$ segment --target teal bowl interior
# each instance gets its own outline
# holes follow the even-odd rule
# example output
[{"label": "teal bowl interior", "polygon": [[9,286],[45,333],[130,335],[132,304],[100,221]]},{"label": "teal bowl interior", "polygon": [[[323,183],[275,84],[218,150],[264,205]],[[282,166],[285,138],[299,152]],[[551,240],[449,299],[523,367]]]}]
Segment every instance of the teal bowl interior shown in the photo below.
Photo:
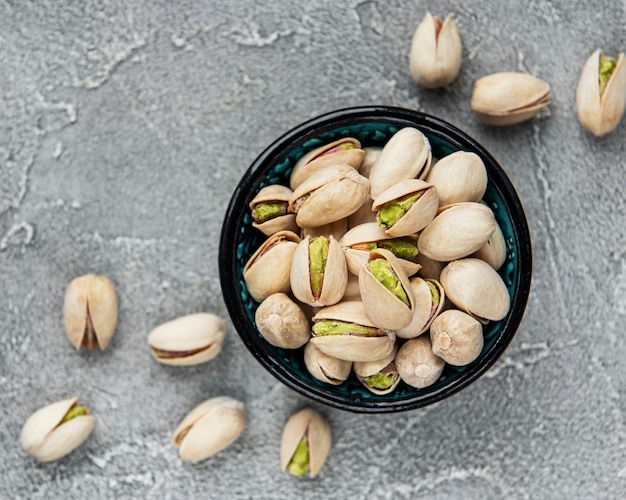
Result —
[{"label": "teal bowl interior", "polygon": [[[529,233],[522,206],[510,181],[502,169],[486,150],[455,127],[434,117],[403,108],[381,107],[361,107],[341,110],[319,117],[297,127],[279,139],[260,155],[243,177],[232,198],[223,226],[220,247],[220,279],[229,313],[240,336],[253,355],[276,377],[293,389],[315,400],[346,410],[358,412],[389,412],[406,410],[423,406],[445,398],[473,382],[489,368],[502,353],[514,335],[521,320],[530,288],[531,256]],[[340,386],[325,384],[312,377],[304,365],[302,349],[288,350],[275,347],[265,341],[255,327],[254,316],[258,304],[248,293],[243,278],[243,268],[250,257],[267,237],[253,227],[248,204],[261,187],[273,184],[288,185],[291,172],[298,159],[314,148],[346,136],[358,138],[363,147],[384,145],[394,133],[406,126],[412,126],[421,130],[430,141],[434,157],[441,158],[459,150],[472,151],[480,156],[487,167],[488,185],[483,199],[493,211],[507,243],[507,258],[499,272],[507,287],[511,298],[511,310],[504,319],[484,326],[484,346],[481,355],[471,364],[461,367],[446,366],[440,379],[430,387],[419,390],[401,382],[394,392],[386,395],[374,395],[363,387],[353,375]]]}]

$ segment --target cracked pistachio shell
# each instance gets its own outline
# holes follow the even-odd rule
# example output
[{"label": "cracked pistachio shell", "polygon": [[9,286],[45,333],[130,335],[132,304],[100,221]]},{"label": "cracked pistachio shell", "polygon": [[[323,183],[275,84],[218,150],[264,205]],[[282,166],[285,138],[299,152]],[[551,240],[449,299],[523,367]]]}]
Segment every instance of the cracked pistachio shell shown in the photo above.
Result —
[{"label": "cracked pistachio shell", "polygon": [[216,357],[221,351],[226,333],[226,325],[223,319],[211,313],[200,313],[184,316],[162,324],[153,329],[148,336],[148,341],[153,357],[161,363],[178,366],[189,366],[206,362]]},{"label": "cracked pistachio shell", "polygon": [[320,336],[313,336],[310,341],[316,347],[327,355],[349,361],[370,361],[385,358],[393,349],[396,337],[394,332],[381,330],[369,317],[361,301],[346,301],[320,309],[313,318],[314,322],[321,320],[334,320],[357,324],[374,330],[376,334],[368,336],[348,334]]},{"label": "cracked pistachio shell", "polygon": [[[431,324],[441,311],[444,306],[445,300],[445,293],[443,287],[438,281],[430,279],[425,280],[419,277],[410,278],[410,282],[415,300],[413,317],[411,323],[406,327],[395,331],[398,338],[408,339],[417,337],[427,331]],[[436,287],[438,294],[438,302],[434,303],[429,283]]]},{"label": "cracked pistachio shell", "polygon": [[271,294],[281,292],[288,292],[290,288],[290,274],[292,258],[300,239],[298,235],[290,231],[280,231],[270,237],[258,248],[245,265],[243,275],[249,293],[257,302],[261,302]]},{"label": "cracked pistachio shell", "polygon": [[486,125],[501,126],[514,125],[530,119],[551,103],[549,84],[531,75],[512,72],[503,72],[489,75],[479,79],[475,82],[470,106],[479,120]]},{"label": "cracked pistachio shell", "polygon": [[433,165],[426,180],[437,188],[440,207],[461,202],[480,202],[487,188],[487,174],[485,166],[479,156],[471,152],[458,151],[443,158]]},{"label": "cracked pistachio shell", "polygon": [[[249,204],[250,209],[253,210],[258,204],[276,202],[280,202],[285,204],[285,211],[287,208],[289,200],[292,194],[292,190],[285,186],[279,185],[270,185],[261,189]],[[277,232],[285,230],[295,232],[299,230],[295,220],[295,213],[285,213],[261,223],[252,222],[252,226],[258,229],[267,236],[271,236]]]},{"label": "cracked pistachio shell", "polygon": [[619,54],[613,71],[605,85],[601,85],[599,71],[601,58],[604,56],[600,50],[596,50],[589,58],[584,65],[579,82],[576,95],[576,101],[578,118],[582,126],[593,134],[598,137],[609,133],[617,126],[623,115],[626,103],[626,62],[623,54]]},{"label": "cracked pistachio shell", "polygon": [[82,346],[89,350],[98,347],[102,350],[106,349],[115,331],[118,313],[118,299],[113,284],[105,277],[88,274],[75,279],[69,284],[65,295],[64,306],[64,318],[66,334],[72,345],[79,351]]},{"label": "cracked pistachio shell", "polygon": [[83,443],[93,430],[95,421],[91,414],[77,416],[61,424],[64,417],[77,402],[79,398],[75,397],[50,404],[38,410],[30,416],[22,428],[21,437],[21,445],[24,450],[41,462],[47,462],[56,460],[68,454]]},{"label": "cracked pistachio shell", "polygon": [[315,294],[312,288],[310,265],[310,246],[314,239],[307,235],[299,244],[293,255],[290,278],[292,292],[298,300],[312,306],[317,307],[334,304],[340,301],[347,285],[348,273],[344,254],[340,244],[331,235],[328,239],[328,253],[319,294]]},{"label": "cracked pistachio shell", "polygon": [[451,365],[456,366],[464,366],[475,360],[481,353],[484,344],[482,324],[471,316],[459,310],[452,309],[443,312],[435,319],[430,328],[430,336],[433,353]]},{"label": "cracked pistachio shell", "polygon": [[409,57],[411,74],[414,81],[419,85],[426,88],[435,88],[447,86],[455,80],[460,70],[462,59],[462,44],[460,34],[451,14],[443,21],[427,12],[422,21],[418,26],[414,34]]},{"label": "cracked pistachio shell", "polygon": [[499,274],[488,264],[480,259],[472,258],[466,258],[451,262],[443,269],[440,278],[447,297],[460,309],[470,314],[483,323],[489,320],[498,321],[504,318],[510,309],[510,297],[505,284]]},{"label": "cracked pistachio shell", "polygon": [[[401,380],[398,372],[395,366],[394,360],[399,347],[395,343],[394,348],[390,354],[384,358],[372,361],[354,363],[353,368],[357,379],[361,382],[364,387],[374,394],[382,395],[390,393],[395,389]],[[367,383],[367,378],[376,374],[387,375],[392,374],[392,383],[388,388],[383,389],[372,387]]]},{"label": "cracked pistachio shell", "polygon": [[439,199],[437,188],[431,184],[419,179],[411,179],[398,182],[381,193],[374,200],[372,206],[373,211],[380,211],[386,204],[405,197],[419,193],[421,194],[412,207],[389,228],[384,231],[392,237],[399,237],[414,234],[420,231],[424,228],[432,221],[436,214],[439,207]]},{"label": "cracked pistachio shell", "polygon": [[406,304],[380,283],[372,273],[367,263],[361,268],[359,275],[359,283],[363,304],[373,323],[384,330],[396,330],[407,327],[411,323],[414,309],[414,298],[408,277],[398,258],[386,249],[375,249],[370,252],[369,262],[378,258],[382,258],[388,261],[406,294],[409,304]]},{"label": "cracked pistachio shell", "polygon": [[438,380],[442,373],[445,366],[444,360],[434,354],[431,347],[431,342],[428,336],[422,336],[406,341],[399,350],[396,356],[395,363],[401,378],[407,384],[416,388],[424,388],[430,386]]},{"label": "cracked pistachio shell", "polygon": [[447,262],[465,257],[480,249],[488,240],[496,229],[496,223],[494,215],[490,208],[480,203],[472,202],[465,202],[446,206],[440,208],[438,214],[433,220],[421,233],[418,240],[418,246],[419,252],[436,261]]},{"label": "cracked pistachio shell", "polygon": [[280,457],[281,467],[284,472],[286,470],[299,444],[304,437],[306,439],[309,457],[308,472],[311,478],[315,477],[320,471],[327,457],[331,447],[331,432],[329,424],[319,413],[312,409],[308,408],[304,408],[290,417],[286,423],[281,438]]},{"label": "cracked pistachio shell", "polygon": [[418,178],[423,179],[427,176],[432,160],[431,146],[426,136],[420,131],[412,127],[406,127],[395,133],[384,146],[378,159],[371,169],[369,178],[371,186],[370,195],[374,200],[384,191],[395,184],[403,180]]},{"label": "cracked pistachio shell", "polygon": [[352,367],[352,361],[342,360],[326,354],[318,349],[313,343],[309,342],[304,349],[304,359],[305,365],[310,374],[318,380],[333,385],[340,385],[349,377]]},{"label": "cracked pistachio shell", "polygon": [[182,461],[199,461],[211,457],[231,444],[240,436],[247,424],[247,414],[243,403],[230,397],[220,396],[208,400],[195,407],[181,422],[175,431],[173,437],[173,443],[179,450],[179,455]]},{"label": "cracked pistachio shell", "polygon": [[[359,141],[356,138],[346,137],[320,147],[313,150],[306,154],[296,163],[290,177],[290,187],[295,190],[300,185],[309,178],[321,170],[327,167],[340,164],[347,165],[359,170],[365,153],[364,152]],[[352,149],[343,149],[347,146]]]},{"label": "cracked pistachio shell", "polygon": [[[368,262],[370,250],[361,248],[368,243],[377,242],[394,239],[394,237],[390,235],[381,227],[375,222],[367,222],[354,227],[343,236],[339,242],[344,251],[349,272],[353,275],[358,276],[363,265]],[[399,261],[409,277],[420,270],[420,265],[412,261],[400,258]],[[413,235],[407,237],[412,240],[416,246],[416,237]]]},{"label": "cracked pistachio shell", "polygon": [[257,328],[263,337],[273,346],[288,349],[296,349],[306,344],[310,337],[310,327],[308,318],[300,306],[295,303],[286,293],[277,293],[269,296],[260,304],[255,313],[255,321]]},{"label": "cracked pistachio shell", "polygon": [[496,221],[496,228],[494,232],[484,245],[477,251],[471,255],[471,256],[485,261],[497,271],[502,266],[506,259],[507,252],[506,241],[499,225]]},{"label": "cracked pistachio shell", "polygon": [[360,175],[357,170],[348,165],[335,165],[321,170],[305,181],[295,189],[289,204],[289,210],[296,213],[296,221],[299,227],[304,228],[322,226],[347,217],[357,211],[368,197],[370,184],[367,178]]}]

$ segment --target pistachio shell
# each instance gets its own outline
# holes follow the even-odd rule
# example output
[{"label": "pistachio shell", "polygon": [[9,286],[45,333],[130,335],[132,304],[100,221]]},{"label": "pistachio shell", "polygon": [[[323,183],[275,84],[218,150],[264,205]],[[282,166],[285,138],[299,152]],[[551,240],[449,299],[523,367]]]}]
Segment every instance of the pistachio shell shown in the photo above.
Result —
[{"label": "pistachio shell", "polygon": [[596,50],[588,59],[583,67],[576,94],[576,101],[578,118],[583,127],[598,137],[609,133],[617,126],[623,115],[626,103],[626,61],[623,54],[619,54],[616,61],[616,65],[602,93],[600,83],[599,70],[600,60],[603,55],[600,50]]},{"label": "pistachio shell", "polygon": [[319,350],[313,343],[309,342],[304,349],[304,359],[305,365],[310,374],[320,381],[334,385],[341,385],[349,376],[351,371],[352,365],[351,361],[342,360],[326,354]]},{"label": "pistachio shell", "polygon": [[436,214],[439,207],[439,198],[437,193],[437,189],[433,185],[418,179],[412,179],[401,181],[388,188],[375,198],[372,205],[372,210],[380,211],[386,204],[404,197],[420,193],[420,196],[410,209],[389,228],[385,231],[389,236],[398,237],[414,234],[420,231],[424,228],[432,221]]},{"label": "pistachio shell", "polygon": [[442,262],[446,262],[467,256],[478,250],[488,240],[495,230],[496,226],[495,218],[492,211],[486,206],[476,202],[467,202],[447,206],[440,209],[438,214],[428,226],[421,233],[418,240],[419,251],[431,259]]},{"label": "pistachio shell", "polygon": [[[317,148],[304,155],[295,165],[290,177],[290,186],[294,190],[305,181],[321,170],[327,167],[340,164],[347,165],[359,170],[365,153],[361,148],[361,144],[357,139],[346,137]],[[330,151],[339,147],[345,144],[353,145],[355,149],[338,149],[331,153]]]},{"label": "pistachio shell", "polygon": [[440,206],[444,206],[461,202],[480,202],[487,188],[487,173],[483,162],[477,154],[470,152],[458,151],[443,158],[431,167],[427,180],[436,187]]},{"label": "pistachio shell", "polygon": [[445,364],[444,360],[435,355],[432,351],[430,339],[426,336],[421,336],[416,338],[406,341],[399,350],[396,356],[395,363],[401,378],[407,384],[416,388],[425,388],[435,383],[442,374]]},{"label": "pistachio shell", "polygon": [[439,17],[434,17],[427,12],[414,34],[409,57],[411,74],[416,83],[426,88],[434,88],[446,86],[455,80],[460,70],[462,59],[462,47],[461,38],[457,27],[450,14],[443,23]]},{"label": "pistachio shell", "polygon": [[[411,323],[406,327],[395,331],[397,337],[405,339],[415,338],[428,330],[431,324],[443,308],[445,301],[445,293],[441,284],[435,280],[425,280],[418,277],[410,278],[410,284],[412,288],[415,301],[413,317]],[[439,294],[439,300],[437,304],[433,303],[429,282],[433,284],[437,289]]]},{"label": "pistachio shell", "polygon": [[395,133],[384,146],[380,156],[372,168],[369,177],[371,185],[370,191],[371,197],[375,199],[384,191],[395,184],[403,180],[418,178],[423,179],[427,176],[432,158],[431,146],[425,135],[415,128],[407,127]]},{"label": "pistachio shell", "polygon": [[226,333],[226,326],[223,319],[211,313],[199,313],[184,316],[162,324],[153,329],[148,336],[148,342],[151,348],[153,357],[159,362],[170,365],[187,366],[206,362],[216,357],[221,351]]},{"label": "pistachio shell", "polygon": [[464,366],[475,360],[481,353],[484,343],[482,326],[480,322],[464,312],[452,309],[443,312],[435,319],[430,328],[430,336],[433,353],[451,365],[456,366]]},{"label": "pistachio shell", "polygon": [[290,274],[292,258],[297,246],[300,241],[300,237],[291,231],[280,231],[270,237],[258,248],[245,265],[243,273],[244,280],[251,296],[259,303],[271,294],[281,292],[288,292],[290,288]]},{"label": "pistachio shell", "polygon": [[477,251],[471,255],[471,256],[485,261],[496,270],[500,269],[500,268],[506,260],[507,252],[506,241],[499,225],[496,221],[496,228],[494,232],[484,245]]},{"label": "pistachio shell", "polygon": [[331,447],[331,432],[330,427],[327,422],[319,413],[312,409],[308,408],[304,408],[290,417],[284,427],[281,439],[280,458],[282,471],[286,470],[302,438],[306,437],[308,448],[309,458],[308,471],[311,478],[315,477],[320,471],[326,459]]},{"label": "pistachio shell", "polygon": [[489,320],[497,321],[503,319],[508,313],[510,306],[510,298],[507,288],[499,274],[488,264],[480,259],[466,258],[450,262],[442,271],[440,279],[448,298],[460,309],[475,317],[482,322]]},{"label": "pistachio shell", "polygon": [[307,235],[299,244],[293,255],[293,259],[290,274],[291,290],[295,297],[302,302],[317,307],[334,304],[340,301],[345,291],[348,276],[347,267],[344,254],[340,244],[331,235],[328,239],[328,253],[319,295],[314,294],[311,283],[310,264],[310,246],[313,239]]},{"label": "pistachio shell", "polygon": [[112,283],[106,277],[89,274],[74,279],[69,285],[66,292],[64,304],[64,318],[67,337],[75,348],[80,351],[81,347],[92,349],[97,346],[102,350],[106,349],[114,333],[117,321],[118,309],[118,300]]},{"label": "pistachio shell", "polygon": [[531,75],[512,72],[503,72],[489,75],[479,79],[475,82],[471,102],[471,107],[480,121],[488,125],[503,126],[517,124],[532,118],[536,115],[538,111],[550,104],[550,88],[547,83]]},{"label": "pistachio shell", "polygon": [[179,455],[182,461],[197,461],[206,459],[224,449],[236,440],[247,425],[247,416],[244,404],[230,397],[222,396],[210,399],[195,407],[181,422],[175,431],[173,437],[173,444],[179,448]]},{"label": "pistachio shell", "polygon": [[370,173],[373,166],[378,159],[382,151],[382,147],[370,147],[372,146],[363,148],[364,154],[360,169],[359,170],[360,174],[365,177],[369,178]]},{"label": "pistachio shell", "polygon": [[321,226],[347,217],[357,211],[368,197],[369,187],[369,181],[358,173],[355,169],[347,165],[337,165],[322,169],[295,189],[289,204],[289,210],[296,213],[296,221],[299,227],[304,228]]},{"label": "pistachio shell", "polygon": [[255,313],[255,322],[259,332],[271,345],[282,348],[291,349],[296,349],[306,344],[310,337],[310,325],[307,317],[301,308],[284,293],[277,293],[269,296],[260,304]]},{"label": "pistachio shell", "polygon": [[45,462],[56,460],[68,454],[85,441],[94,428],[94,418],[91,414],[77,416],[61,424],[62,420],[68,412],[77,402],[79,398],[75,397],[53,403],[41,408],[31,415],[23,426],[21,434],[21,444],[23,449],[40,461]]}]

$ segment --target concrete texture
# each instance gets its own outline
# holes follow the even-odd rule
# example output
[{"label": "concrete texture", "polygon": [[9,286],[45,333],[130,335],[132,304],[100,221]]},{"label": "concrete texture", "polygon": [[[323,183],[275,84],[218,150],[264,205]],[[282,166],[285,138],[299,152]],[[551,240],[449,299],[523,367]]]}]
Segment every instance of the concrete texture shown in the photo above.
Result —
[{"label": "concrete texture", "polygon": [[[579,127],[574,108],[575,90],[584,60],[598,47],[612,55],[625,48],[626,5],[615,0],[429,1],[295,1],[22,2],[0,0],[0,498],[352,498],[623,499],[626,489],[626,336],[625,122],[606,138],[596,139]],[[316,480],[298,480],[280,472],[278,449],[282,425],[291,413],[310,402],[279,384],[252,359],[228,321],[228,337],[221,355],[208,364],[182,369],[160,366],[149,355],[145,336],[157,324],[191,312],[208,311],[227,316],[218,280],[217,249],[222,217],[230,195],[247,166],[273,139],[305,119],[336,108],[373,103],[400,105],[435,114],[461,127],[492,151],[513,180],[524,203],[532,234],[535,261],[532,292],[525,318],[511,347],[486,376],[453,398],[423,410],[395,415],[360,416],[315,405],[331,422],[334,439],[328,461]],[[62,321],[63,295],[69,280],[88,271],[108,276],[117,287],[121,303],[117,333],[106,352],[76,353],[65,338]],[[479,125],[468,108],[473,82],[480,76],[502,70],[520,70],[550,82],[554,101],[543,116],[514,128],[494,129]],[[181,463],[169,439],[179,421],[197,403],[223,393],[245,400],[251,421],[238,442],[214,458],[193,465]],[[36,408],[78,394],[97,417],[96,430],[80,449],[56,463],[40,465],[19,449],[19,434],[24,421]],[[464,40],[463,65],[458,81],[443,91],[425,91],[412,84],[407,64],[412,33],[426,11],[454,15]]]}]

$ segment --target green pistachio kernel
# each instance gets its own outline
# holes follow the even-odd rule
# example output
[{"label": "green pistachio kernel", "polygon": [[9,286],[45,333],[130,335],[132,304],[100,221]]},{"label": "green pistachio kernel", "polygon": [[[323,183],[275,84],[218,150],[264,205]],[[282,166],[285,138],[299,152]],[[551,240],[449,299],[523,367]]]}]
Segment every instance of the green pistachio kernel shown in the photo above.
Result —
[{"label": "green pistachio kernel", "polygon": [[300,477],[304,476],[308,470],[309,462],[309,453],[306,436],[301,439],[301,440],[297,447],[295,452],[289,463],[287,468],[290,473],[295,476]]},{"label": "green pistachio kernel", "polygon": [[387,203],[379,211],[377,215],[377,221],[380,226],[387,229],[391,228],[401,217],[405,215],[408,210],[413,206],[420,196],[422,192],[418,192]]},{"label": "green pistachio kernel", "polygon": [[349,334],[364,335],[366,336],[374,333],[372,329],[355,323],[346,322],[331,320],[320,320],[315,323],[312,328],[314,335],[319,336],[340,335]]},{"label": "green pistachio kernel", "polygon": [[406,240],[398,239],[394,239],[392,240],[383,240],[378,243],[378,248],[386,249],[390,251],[397,257],[406,260],[412,260],[417,256],[419,252],[417,246],[411,242]]},{"label": "green pistachio kernel", "polygon": [[338,150],[342,151],[347,150],[351,150],[356,149],[356,147],[353,143],[349,142],[347,142],[339,145]]},{"label": "green pistachio kernel", "polygon": [[366,377],[365,380],[366,384],[371,388],[384,390],[389,388],[393,383],[393,374],[391,373],[385,375],[380,373]]},{"label": "green pistachio kernel", "polygon": [[410,305],[407,295],[401,283],[396,274],[387,260],[380,258],[372,260],[368,264],[369,268],[376,279],[395,296],[400,300],[407,305]]},{"label": "green pistachio kernel", "polygon": [[257,223],[262,223],[274,218],[280,214],[283,207],[283,203],[279,202],[269,202],[267,203],[259,203],[254,207],[252,216]]},{"label": "green pistachio kernel", "polygon": [[616,67],[616,62],[614,59],[601,55],[599,63],[599,80],[601,92],[602,93],[608,82]]},{"label": "green pistachio kernel", "polygon": [[81,416],[88,415],[89,413],[87,408],[82,406],[73,406],[65,415],[61,421],[60,421],[59,425],[63,424],[72,419]]},{"label": "green pistachio kernel", "polygon": [[312,291],[315,296],[319,296],[322,287],[326,265],[328,254],[329,244],[329,240],[323,236],[321,236],[311,240],[309,247],[309,259],[311,286]]},{"label": "green pistachio kernel", "polygon": [[435,284],[431,282],[427,282],[430,288],[430,291],[432,299],[433,305],[436,306],[438,305],[440,300],[440,296],[439,291]]}]

